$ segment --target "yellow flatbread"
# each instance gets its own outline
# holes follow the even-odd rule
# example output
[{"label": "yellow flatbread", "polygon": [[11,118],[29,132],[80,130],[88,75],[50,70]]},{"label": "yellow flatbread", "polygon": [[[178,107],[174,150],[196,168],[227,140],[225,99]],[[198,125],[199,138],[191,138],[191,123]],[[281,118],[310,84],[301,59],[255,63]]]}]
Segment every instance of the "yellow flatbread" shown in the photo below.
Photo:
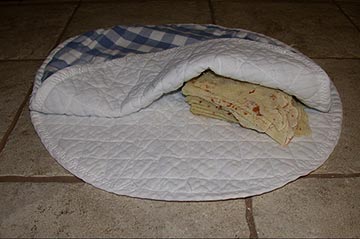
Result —
[{"label": "yellow flatbread", "polygon": [[194,96],[187,96],[185,101],[191,105],[190,109],[192,113],[209,117],[223,120],[235,123],[238,123],[237,119],[233,116],[231,112],[222,109],[221,107],[211,103],[201,98]]},{"label": "yellow flatbread", "polygon": [[203,115],[209,117],[225,120],[232,122],[237,122],[244,127],[253,129],[267,134],[282,145],[288,144],[293,137],[311,133],[307,120],[306,114],[301,104],[296,102],[293,97],[279,90],[245,82],[233,80],[232,79],[216,75],[211,72],[205,72],[200,76],[186,83],[182,90],[183,94],[187,96],[186,99],[191,106],[191,111],[195,114]]}]

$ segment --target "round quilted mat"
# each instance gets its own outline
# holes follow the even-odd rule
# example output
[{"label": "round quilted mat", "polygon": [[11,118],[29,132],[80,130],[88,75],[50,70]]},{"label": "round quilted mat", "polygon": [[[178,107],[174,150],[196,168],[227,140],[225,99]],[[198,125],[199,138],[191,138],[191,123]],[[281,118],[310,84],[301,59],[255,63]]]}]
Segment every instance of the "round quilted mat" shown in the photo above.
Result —
[{"label": "round quilted mat", "polygon": [[[43,143],[52,156],[65,168],[84,181],[104,190],[122,195],[162,200],[185,201],[216,200],[252,196],[273,190],[311,172],[323,164],[333,150],[338,140],[341,128],[342,112],[341,102],[335,86],[331,84],[332,105],[329,112],[325,113],[307,108],[312,136],[296,138],[286,147],[280,146],[267,136],[226,122],[195,116],[191,114],[182,94],[178,91],[165,95],[145,109],[122,118],[81,117],[68,115],[47,114],[31,111],[32,122]],[[110,29],[99,29],[72,38],[59,45],[47,58],[37,73],[34,86],[33,96],[49,76],[70,66],[85,64],[95,64],[129,55],[155,52],[208,40],[222,38],[239,38],[276,45],[302,55],[301,53],[283,43],[264,35],[240,29],[230,29],[212,25],[186,25],[138,26],[116,26]]]}]

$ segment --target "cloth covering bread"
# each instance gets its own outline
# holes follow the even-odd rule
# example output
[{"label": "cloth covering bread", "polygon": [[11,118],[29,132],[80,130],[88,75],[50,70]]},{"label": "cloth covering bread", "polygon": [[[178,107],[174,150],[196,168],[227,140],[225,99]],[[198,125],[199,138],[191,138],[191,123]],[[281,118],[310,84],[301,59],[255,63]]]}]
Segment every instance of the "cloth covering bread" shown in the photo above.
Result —
[{"label": "cloth covering bread", "polygon": [[294,136],[300,136],[309,135],[311,131],[308,125],[308,119],[303,107],[300,103],[296,102],[293,97],[279,90],[269,88],[254,84],[234,80],[220,76],[208,71],[196,78],[186,83],[182,90],[183,94],[187,96],[186,100],[191,106],[191,110],[193,113],[240,123],[243,126],[257,131],[266,133],[281,145],[287,145]]},{"label": "cloth covering bread", "polygon": [[[213,25],[181,24],[157,26],[117,26],[107,29],[99,29],[82,34],[59,45],[46,59],[36,75],[30,105],[32,122],[42,142],[54,159],[68,171],[84,181],[100,189],[122,195],[160,200],[187,201],[219,200],[252,196],[276,189],[314,170],[322,164],[333,150],[340,135],[342,115],[341,101],[334,85],[323,70],[318,65],[296,50],[285,44],[264,35],[241,29],[231,29]],[[198,76],[209,68],[219,75],[238,80],[243,80],[273,88],[279,88],[296,97],[308,106],[305,110],[308,116],[312,134],[308,137],[295,137],[287,147],[282,147],[268,136],[226,121],[200,117],[191,113],[180,88],[186,81]]]}]

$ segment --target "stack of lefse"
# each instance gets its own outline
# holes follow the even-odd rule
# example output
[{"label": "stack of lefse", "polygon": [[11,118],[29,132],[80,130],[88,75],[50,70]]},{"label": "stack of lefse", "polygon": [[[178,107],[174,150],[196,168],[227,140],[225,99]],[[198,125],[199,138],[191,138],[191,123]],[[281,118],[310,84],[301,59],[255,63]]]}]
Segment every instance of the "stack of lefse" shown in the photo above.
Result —
[{"label": "stack of lefse", "polygon": [[291,96],[280,90],[274,89],[259,85],[235,80],[217,75],[210,71],[206,71],[198,77],[187,82],[181,90],[186,97],[186,101],[190,104],[190,111],[195,114],[232,122],[237,123],[246,128],[249,128],[267,134],[281,145],[287,145],[294,136],[306,136],[311,134],[311,130],[308,123],[308,118],[303,105]]}]

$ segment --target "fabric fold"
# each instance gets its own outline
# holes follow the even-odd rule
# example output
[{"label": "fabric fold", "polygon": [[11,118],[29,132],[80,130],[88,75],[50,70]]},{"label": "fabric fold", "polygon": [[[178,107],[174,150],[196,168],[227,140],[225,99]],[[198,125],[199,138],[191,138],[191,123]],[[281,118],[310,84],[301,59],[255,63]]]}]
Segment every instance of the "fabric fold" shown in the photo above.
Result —
[{"label": "fabric fold", "polygon": [[325,112],[329,110],[331,105],[330,90],[330,80],[326,73],[318,66],[305,57],[283,48],[268,44],[240,39],[215,39],[153,53],[137,55],[132,55],[98,64],[89,64],[65,68],[52,75],[41,85],[33,99],[30,106],[32,110],[49,114],[56,114],[118,118],[138,111],[148,106],[163,95],[178,89],[187,81],[210,69],[217,74],[235,79],[263,85],[272,88],[280,89],[291,95],[295,96],[309,107]]}]

